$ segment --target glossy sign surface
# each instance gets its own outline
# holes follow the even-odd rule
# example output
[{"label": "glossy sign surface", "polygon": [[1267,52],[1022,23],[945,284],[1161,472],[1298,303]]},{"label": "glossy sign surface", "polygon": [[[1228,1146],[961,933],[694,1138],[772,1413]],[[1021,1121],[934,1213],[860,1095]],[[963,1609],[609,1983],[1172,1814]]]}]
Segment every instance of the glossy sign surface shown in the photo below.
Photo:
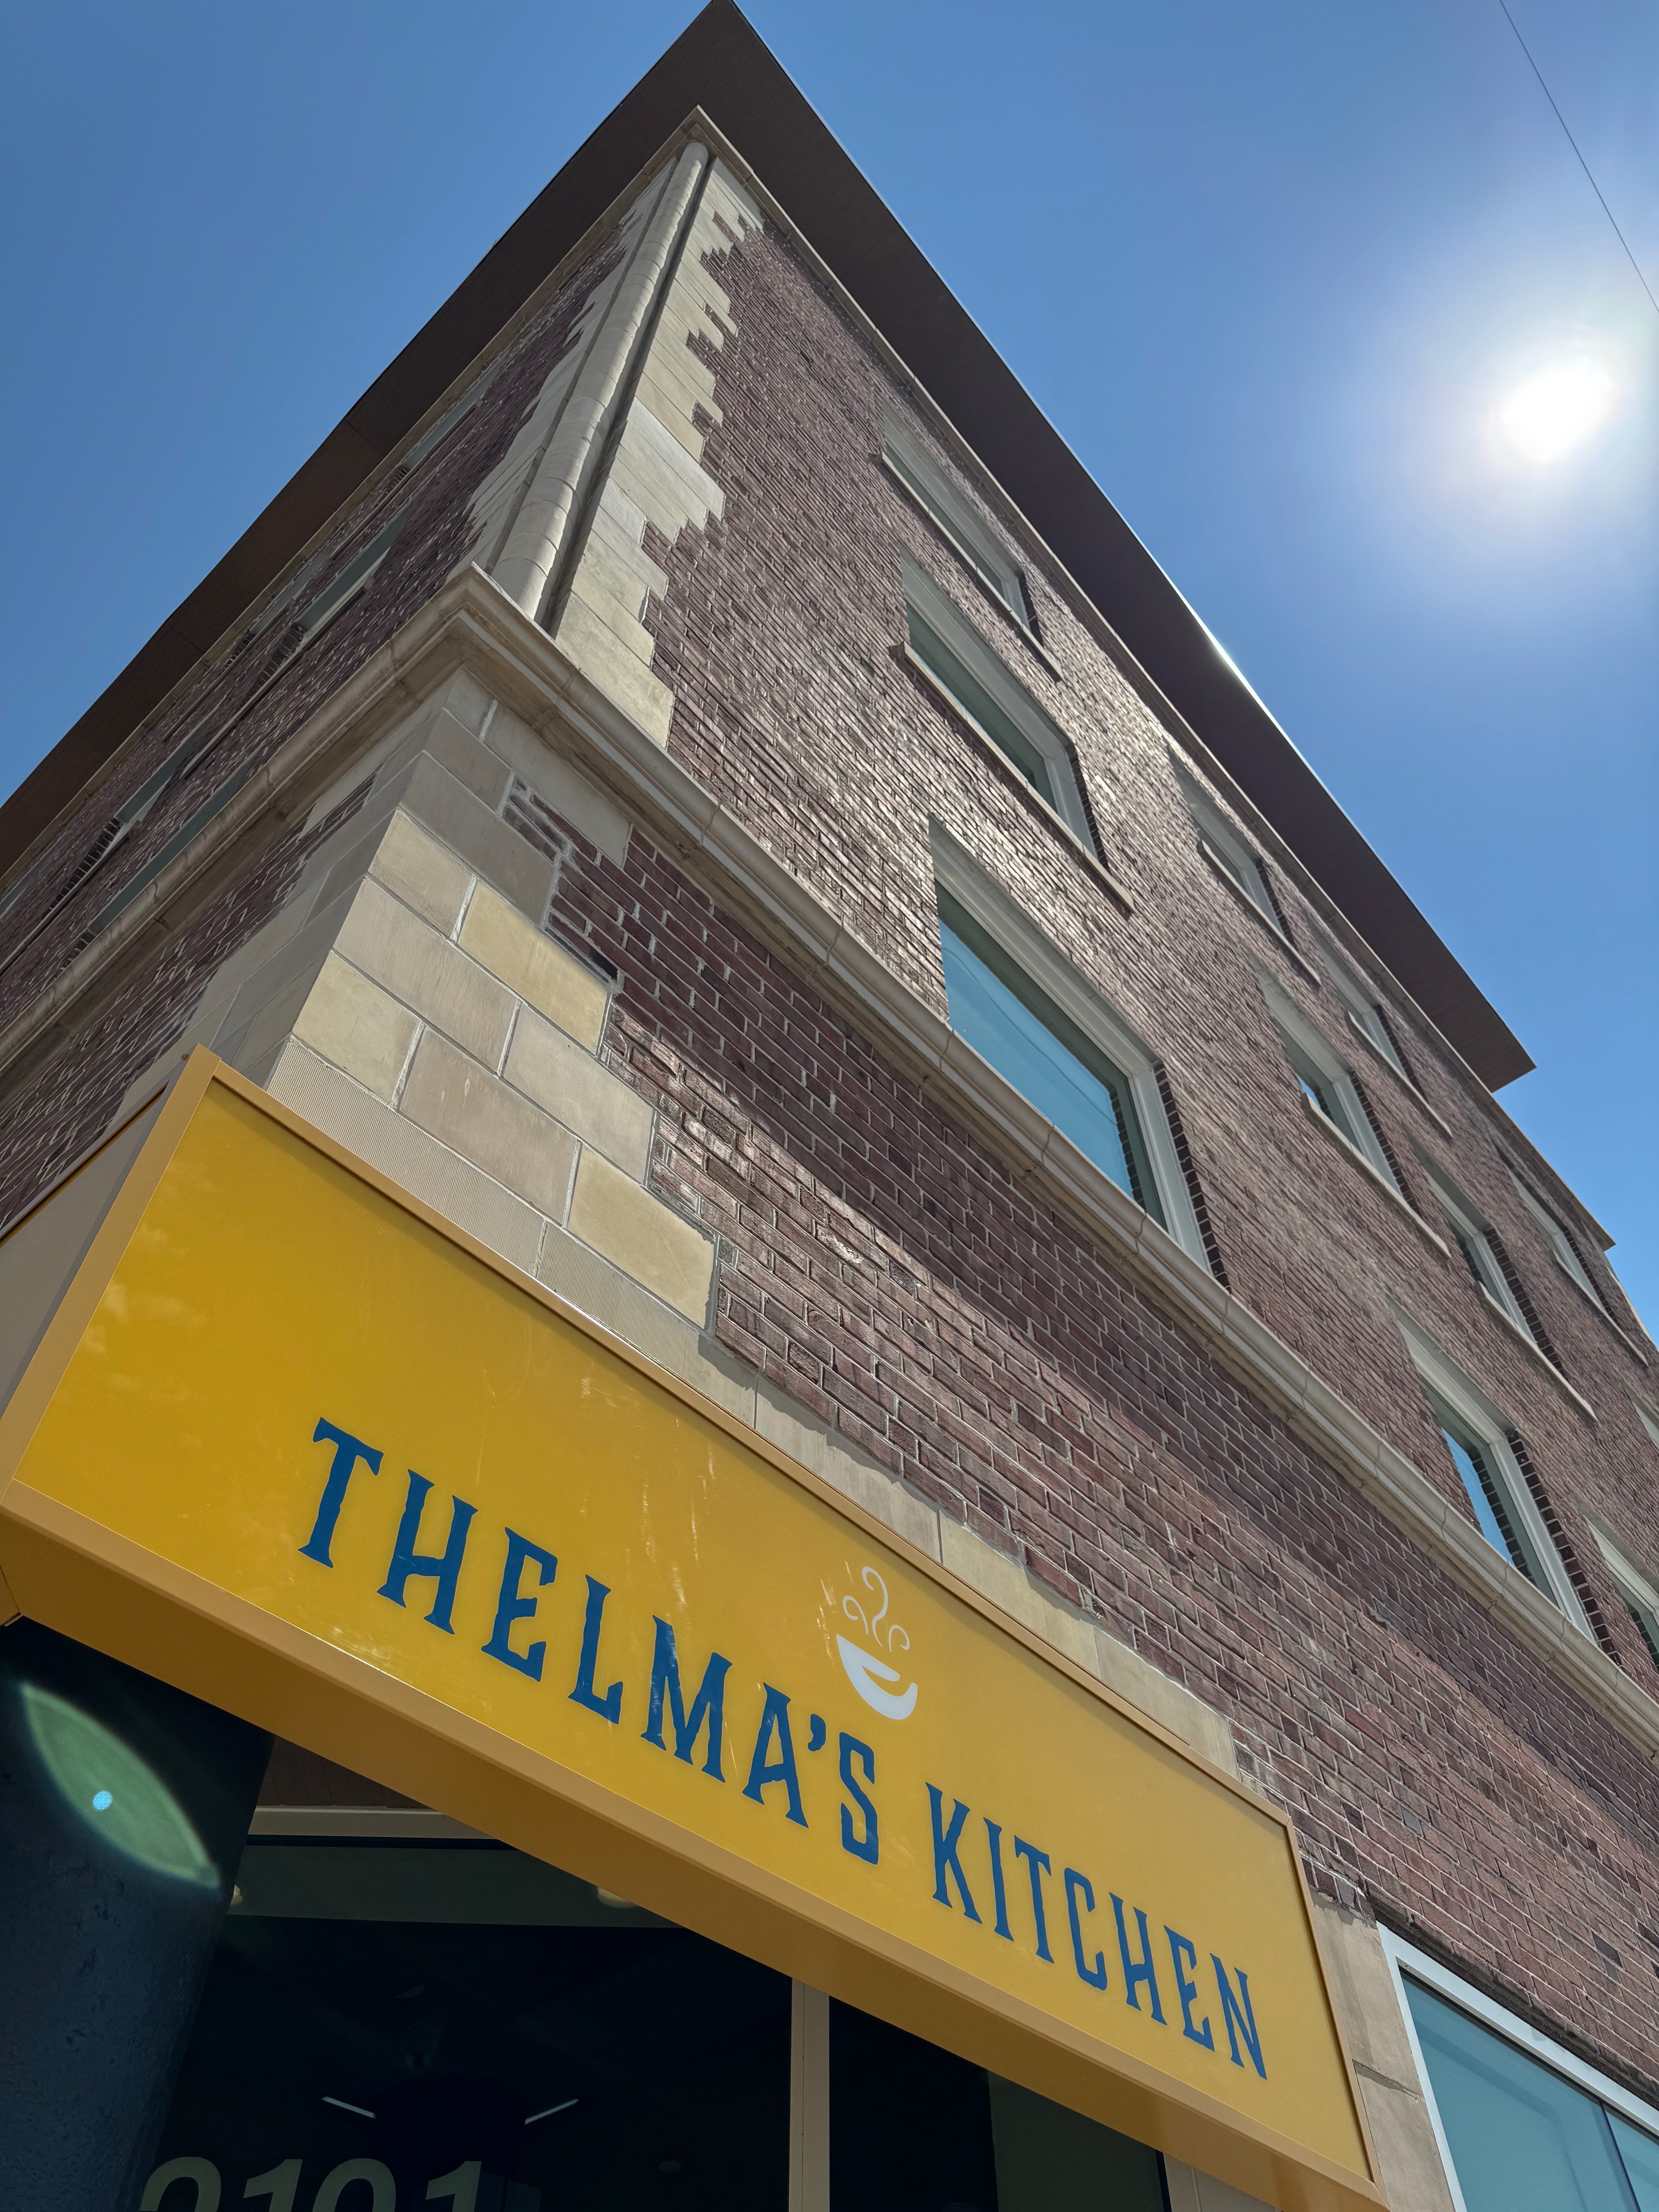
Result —
[{"label": "glossy sign surface", "polygon": [[1141,2136],[1306,2204],[1370,2202],[1365,2147],[1285,1824],[1103,1695],[1050,1662],[936,1569],[240,1085],[196,1066],[161,1114],[1,1425],[0,1558],[21,1606],[94,1643],[122,1644],[123,1589],[148,1585],[151,1667],[474,1820],[600,1880],[622,1866],[633,1896],[870,2008],[889,2000],[911,2026]]}]

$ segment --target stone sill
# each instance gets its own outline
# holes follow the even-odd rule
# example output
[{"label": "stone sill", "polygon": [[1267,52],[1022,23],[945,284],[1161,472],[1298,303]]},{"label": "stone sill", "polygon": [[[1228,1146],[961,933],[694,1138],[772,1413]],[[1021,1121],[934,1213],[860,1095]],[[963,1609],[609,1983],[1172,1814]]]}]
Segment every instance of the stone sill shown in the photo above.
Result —
[{"label": "stone sill", "polygon": [[1477,1285],[1487,1308],[1552,1380],[1558,1389],[1593,1421],[1598,1419],[1594,1408],[1535,1342],[1528,1331],[1512,1316],[1483,1282]]},{"label": "stone sill", "polygon": [[1127,914],[1134,912],[1135,898],[1060,812],[1031,786],[1004,751],[908,645],[903,647],[903,657],[913,671],[989,756],[994,765],[1011,781],[1022,801],[1068,845],[1083,866]]},{"label": "stone sill", "polygon": [[1450,1258],[1450,1248],[1363,1152],[1308,1099],[1305,1092],[1298,1092],[1305,1112],[1328,1139],[1340,1147],[1407,1218],[1425,1239],[1444,1257]]}]

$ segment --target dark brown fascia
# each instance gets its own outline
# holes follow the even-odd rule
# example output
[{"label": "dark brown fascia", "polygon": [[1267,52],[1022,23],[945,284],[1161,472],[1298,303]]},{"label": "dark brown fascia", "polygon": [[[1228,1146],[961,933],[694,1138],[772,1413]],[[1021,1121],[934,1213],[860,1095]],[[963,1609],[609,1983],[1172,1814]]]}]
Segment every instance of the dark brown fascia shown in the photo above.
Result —
[{"label": "dark brown fascia", "polygon": [[1202,623],[1050,425],[730,0],[711,0],[374,383],[251,527],[0,809],[0,874],[22,855],[406,437],[696,106],[708,114],[1030,520],[1158,685],[1482,1081],[1494,1091],[1533,1066],[1529,1056],[1252,692],[1218,652]]}]

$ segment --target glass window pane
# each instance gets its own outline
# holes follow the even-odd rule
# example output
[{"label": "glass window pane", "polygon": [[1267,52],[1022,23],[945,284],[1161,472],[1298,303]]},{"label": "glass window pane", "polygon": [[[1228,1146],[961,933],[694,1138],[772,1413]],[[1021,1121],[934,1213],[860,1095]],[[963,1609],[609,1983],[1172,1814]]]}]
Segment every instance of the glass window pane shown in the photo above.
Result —
[{"label": "glass window pane", "polygon": [[1638,2212],[1599,2103],[1419,1984],[1407,1980],[1408,2000],[1468,2212]]},{"label": "glass window pane", "polygon": [[1359,1149],[1358,1139],[1346,1107],[1333,1079],[1311,1058],[1280,1032],[1285,1048],[1302,1090],[1317,1110]]},{"label": "glass window pane", "polygon": [[1639,2212],[1659,2212],[1659,2140],[1638,2130],[1620,2115],[1610,2112],[1607,2116]]},{"label": "glass window pane", "polygon": [[[791,1993],[787,1978],[634,1908],[608,1908],[592,1887],[495,1844],[254,1842],[248,1846],[155,2162],[205,2159],[218,2172],[225,2208],[252,2196],[350,2212],[426,2204],[429,2185],[477,2164],[476,2212],[787,2211]],[[181,2178],[161,2197],[161,2212],[189,2212],[193,2185]]]},{"label": "glass window pane", "polygon": [[998,2192],[998,2212],[1165,2212],[1158,2154],[1143,2144],[994,2075],[989,2082]]},{"label": "glass window pane", "polygon": [[1486,1452],[1443,1419],[1442,1433],[1483,1533],[1489,1542],[1532,1579],[1537,1580],[1532,1564],[1515,1528],[1513,1516]]},{"label": "glass window pane", "polygon": [[951,1025],[1135,1201],[1164,1221],[1127,1079],[1036,988],[947,895],[939,893],[941,942]]},{"label": "glass window pane", "polygon": [[847,2005],[831,2005],[830,2154],[831,2212],[1164,2212],[1160,2159],[1148,2148]]},{"label": "glass window pane", "polygon": [[838,2002],[830,2008],[830,2212],[998,2212],[997,2179],[987,2072],[907,2033]]}]

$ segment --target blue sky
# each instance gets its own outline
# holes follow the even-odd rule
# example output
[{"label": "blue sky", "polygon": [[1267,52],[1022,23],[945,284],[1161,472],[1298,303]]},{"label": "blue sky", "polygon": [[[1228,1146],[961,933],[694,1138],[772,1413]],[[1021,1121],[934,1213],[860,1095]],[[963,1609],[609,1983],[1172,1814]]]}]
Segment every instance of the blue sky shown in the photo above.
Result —
[{"label": "blue sky", "polygon": [[[1164,0],[1161,5],[803,5],[752,0],[750,17],[804,90],[1540,1063],[1503,1101],[1620,1241],[1613,1260],[1651,1322],[1659,1313],[1654,984],[1659,816],[1659,325],[1495,0],[1402,0],[1366,9],[1302,0]],[[0,252],[10,342],[0,368],[0,434],[8,496],[0,788],[10,789],[113,676],[693,12],[644,0],[625,10],[490,0],[464,11],[408,0],[246,9],[161,4],[27,11],[14,19],[0,102]],[[1659,293],[1659,10],[1642,0],[1510,0],[1511,9],[1654,289]],[[1565,362],[1605,420],[1555,459],[1528,458],[1505,400]]]}]

